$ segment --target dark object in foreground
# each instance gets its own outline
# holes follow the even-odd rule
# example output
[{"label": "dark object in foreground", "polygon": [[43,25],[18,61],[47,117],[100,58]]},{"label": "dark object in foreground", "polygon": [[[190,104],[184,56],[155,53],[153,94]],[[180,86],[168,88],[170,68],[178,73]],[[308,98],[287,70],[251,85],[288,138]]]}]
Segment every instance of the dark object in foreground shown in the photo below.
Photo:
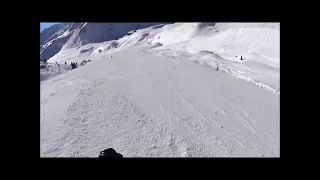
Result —
[{"label": "dark object in foreground", "polygon": [[123,158],[123,154],[122,156],[121,154],[116,152],[113,148],[107,148],[109,149],[105,149],[105,150],[100,152],[99,158]]}]

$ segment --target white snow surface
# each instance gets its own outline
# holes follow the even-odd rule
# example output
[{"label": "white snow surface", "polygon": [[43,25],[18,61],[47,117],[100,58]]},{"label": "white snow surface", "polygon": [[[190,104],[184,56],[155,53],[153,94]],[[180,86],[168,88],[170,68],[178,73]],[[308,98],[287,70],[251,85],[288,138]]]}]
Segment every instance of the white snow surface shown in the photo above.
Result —
[{"label": "white snow surface", "polygon": [[[176,23],[168,25],[158,25],[139,30],[116,40],[105,41],[97,43],[99,35],[88,36],[98,38],[89,42],[73,33],[62,49],[54,56],[49,59],[50,71],[42,71],[41,91],[41,157],[97,157],[102,149],[113,148],[126,157],[280,157],[280,107],[279,103],[280,89],[279,83],[280,75],[280,40],[279,23]],[[69,62],[80,63],[85,60],[92,60],[70,72]],[[86,30],[96,34],[98,31],[90,28]],[[56,62],[62,67],[58,69]]]},{"label": "white snow surface", "polygon": [[[66,50],[72,48],[80,47],[87,44],[94,43],[99,43],[112,40],[115,40],[124,36],[130,31],[144,28],[160,24],[158,23],[88,23],[84,22],[82,23],[69,23],[65,25],[62,29],[57,32],[44,42],[45,44],[40,47],[40,59],[49,59],[61,50]],[[50,30],[51,27],[47,28]]]}]

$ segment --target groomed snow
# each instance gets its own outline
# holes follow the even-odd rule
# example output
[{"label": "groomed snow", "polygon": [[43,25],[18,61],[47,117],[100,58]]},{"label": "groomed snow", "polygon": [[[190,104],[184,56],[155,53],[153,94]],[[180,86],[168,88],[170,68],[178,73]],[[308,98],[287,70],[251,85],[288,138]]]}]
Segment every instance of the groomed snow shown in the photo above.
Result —
[{"label": "groomed snow", "polygon": [[[262,24],[248,23],[176,23],[169,25],[159,25],[142,29],[114,40],[77,46],[70,45],[49,59],[49,63],[81,62],[86,59],[92,61],[70,72],[67,65],[62,67],[62,73],[56,73],[56,66],[52,65],[51,72],[55,73],[41,81],[41,157],[97,157],[100,151],[110,147],[127,157],[269,157],[280,157],[280,136],[279,73],[280,67],[279,50],[279,24],[275,23]],[[81,37],[81,42],[86,39]]]}]

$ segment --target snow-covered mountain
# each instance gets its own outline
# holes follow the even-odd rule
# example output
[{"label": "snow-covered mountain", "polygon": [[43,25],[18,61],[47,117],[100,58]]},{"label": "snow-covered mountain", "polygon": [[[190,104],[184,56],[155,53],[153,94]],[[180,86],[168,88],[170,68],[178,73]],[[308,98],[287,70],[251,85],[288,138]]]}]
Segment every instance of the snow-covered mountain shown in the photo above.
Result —
[{"label": "snow-covered mountain", "polygon": [[147,49],[150,53],[174,55],[170,52],[176,53],[175,56],[179,57],[181,53],[186,54],[195,62],[212,69],[218,68],[223,71],[233,76],[244,80],[275,93],[279,94],[280,39],[279,23],[180,23],[168,24],[146,23],[71,23],[69,26],[55,34],[55,39],[48,41],[40,51],[41,57],[50,58],[48,62],[67,62],[74,57],[99,55],[101,53],[107,53],[137,46],[146,47],[159,47],[155,50],[154,48]]},{"label": "snow-covered mountain", "polygon": [[[40,45],[42,41],[44,44],[40,48],[40,59],[49,59],[61,50],[65,50],[70,48],[79,47],[91,43],[98,43],[106,41],[115,40],[124,36],[130,31],[145,28],[158,24],[160,23],[70,23],[68,24],[65,23],[54,25],[44,31],[39,35],[43,38],[40,40]],[[45,40],[43,39],[48,38]]]},{"label": "snow-covered mountain", "polygon": [[[196,156],[241,157],[245,156],[264,157],[280,157],[280,121],[279,117],[280,75],[280,23],[177,23],[171,24],[153,23],[70,23],[53,35],[40,49],[40,56],[48,59],[49,66],[44,70],[41,85],[41,156],[85,156],[96,157],[100,150],[112,147],[127,157],[156,156],[173,156],[192,157]],[[71,62],[85,65],[70,71]]]},{"label": "snow-covered mountain", "polygon": [[49,40],[52,36],[63,28],[66,24],[64,23],[61,23],[53,25],[48,28],[44,29],[40,34],[40,45],[46,44],[45,43],[45,41]]}]

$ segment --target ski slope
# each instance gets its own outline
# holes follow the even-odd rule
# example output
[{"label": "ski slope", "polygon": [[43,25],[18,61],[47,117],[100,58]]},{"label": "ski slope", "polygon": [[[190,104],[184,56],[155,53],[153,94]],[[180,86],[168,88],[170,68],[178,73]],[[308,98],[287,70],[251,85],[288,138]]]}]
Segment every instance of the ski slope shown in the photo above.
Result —
[{"label": "ski slope", "polygon": [[116,40],[86,44],[78,47],[71,45],[49,59],[48,63],[81,62],[86,59],[92,61],[71,71],[65,66],[58,68],[53,64],[51,72],[61,72],[45,78],[41,82],[41,141],[41,157],[97,157],[101,151],[107,148],[113,148],[125,157],[280,157],[280,146],[279,61],[279,24],[199,23],[177,23],[169,25],[158,25],[139,30]]}]

